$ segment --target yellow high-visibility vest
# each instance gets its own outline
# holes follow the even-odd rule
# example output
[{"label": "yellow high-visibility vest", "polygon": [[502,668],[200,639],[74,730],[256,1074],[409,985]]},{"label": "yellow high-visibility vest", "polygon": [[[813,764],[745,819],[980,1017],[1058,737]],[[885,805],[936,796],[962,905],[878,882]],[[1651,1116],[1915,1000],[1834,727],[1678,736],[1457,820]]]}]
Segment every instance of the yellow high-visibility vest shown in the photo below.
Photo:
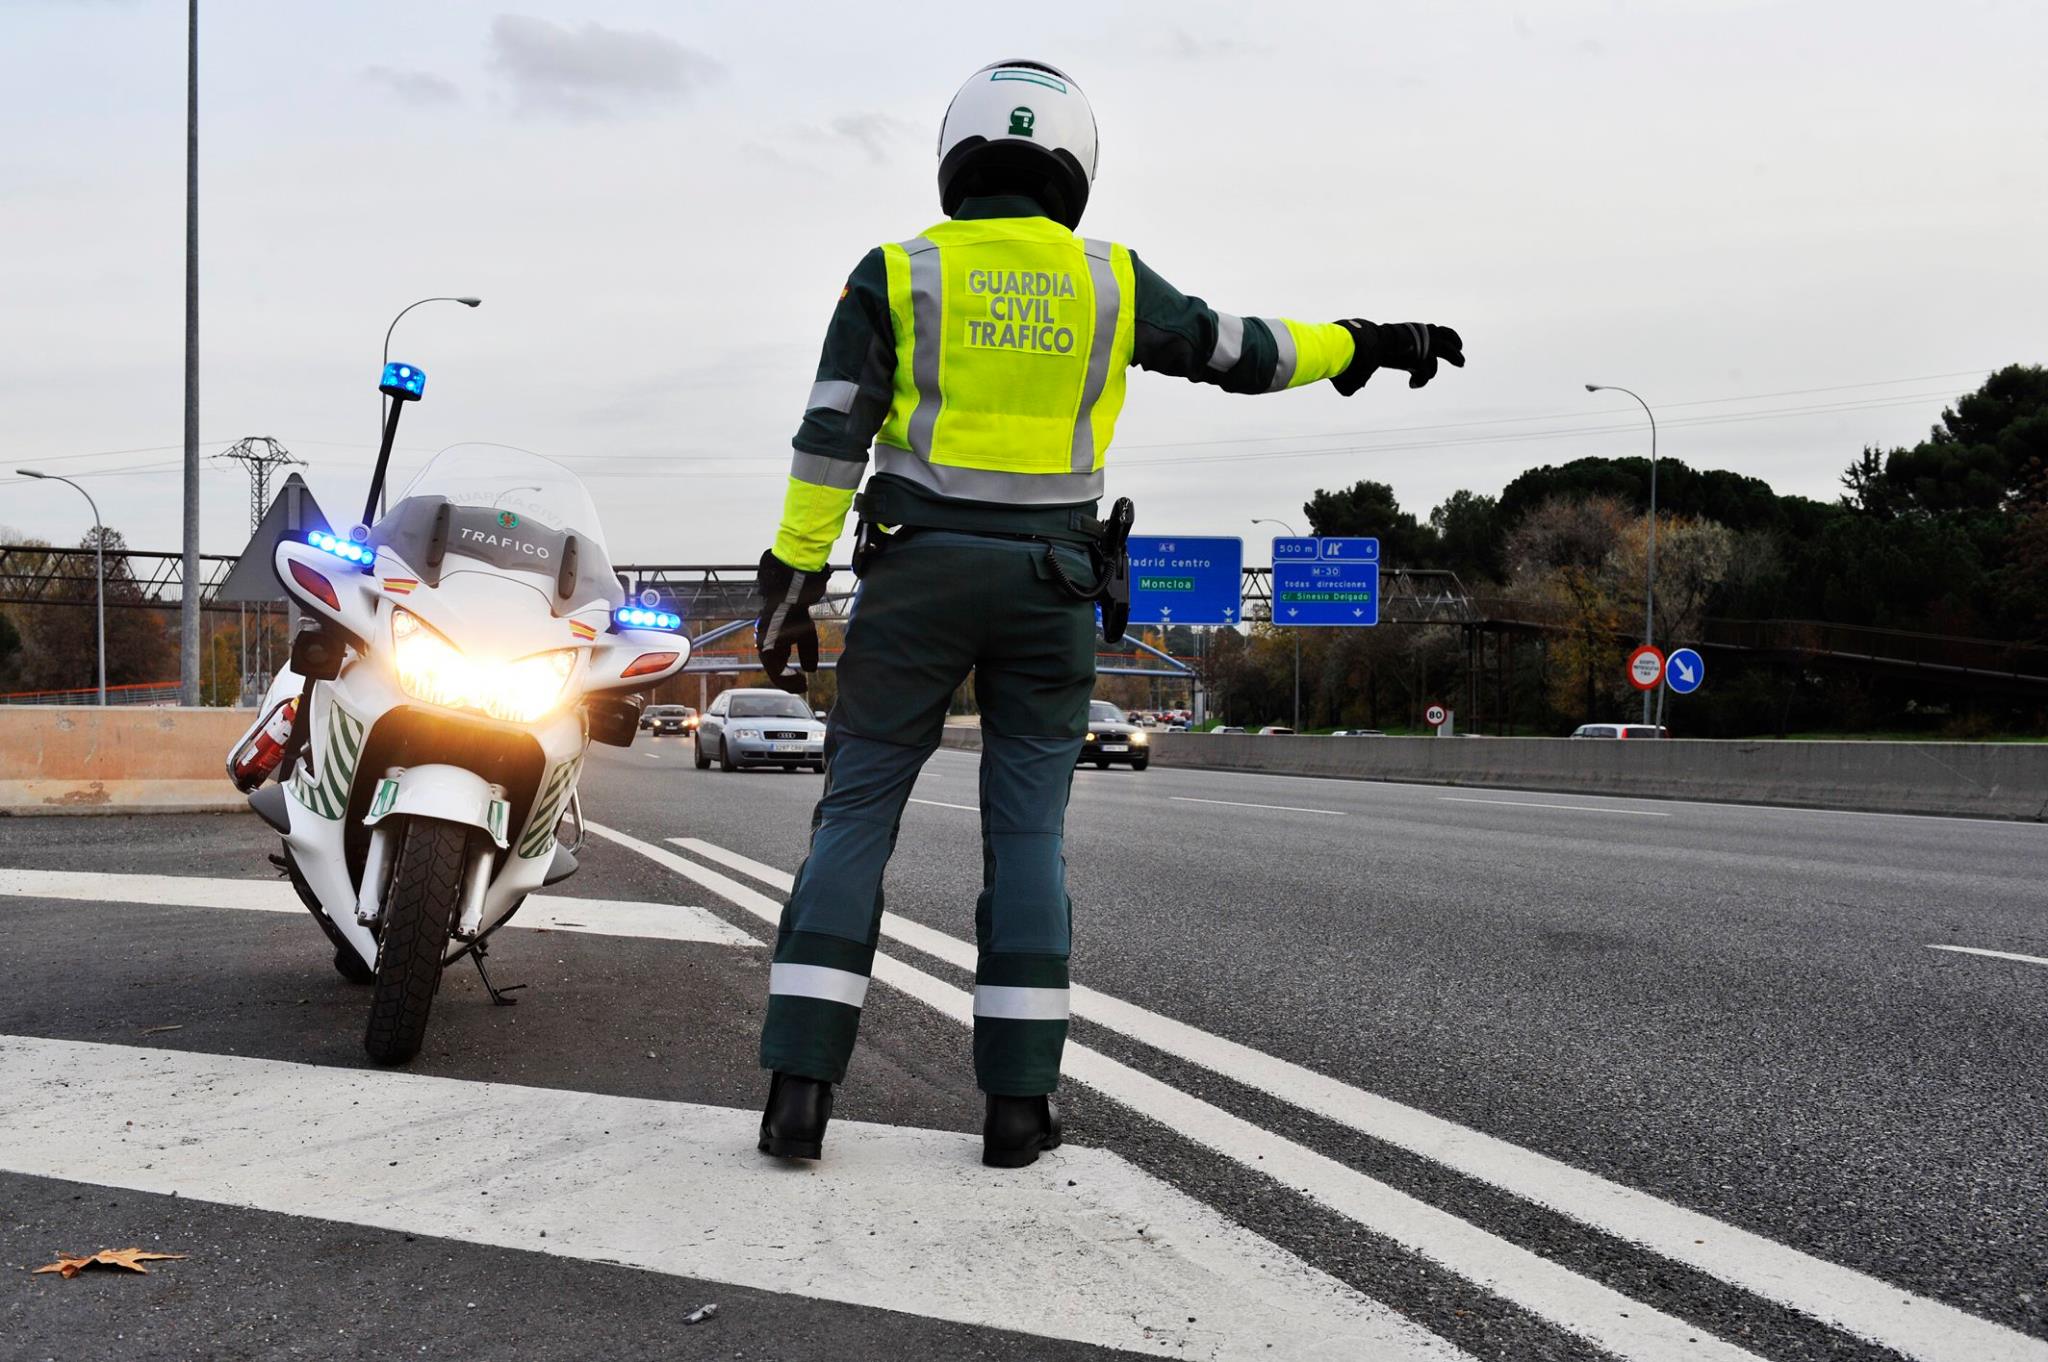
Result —
[{"label": "yellow high-visibility vest", "polygon": [[1061,505],[1095,500],[1103,491],[1102,467],[1120,410],[1133,351],[1135,284],[1129,254],[1120,244],[1081,238],[1047,218],[944,221],[913,240],[883,246],[897,357],[892,406],[874,445],[874,471],[899,476],[943,498],[1016,505]]}]

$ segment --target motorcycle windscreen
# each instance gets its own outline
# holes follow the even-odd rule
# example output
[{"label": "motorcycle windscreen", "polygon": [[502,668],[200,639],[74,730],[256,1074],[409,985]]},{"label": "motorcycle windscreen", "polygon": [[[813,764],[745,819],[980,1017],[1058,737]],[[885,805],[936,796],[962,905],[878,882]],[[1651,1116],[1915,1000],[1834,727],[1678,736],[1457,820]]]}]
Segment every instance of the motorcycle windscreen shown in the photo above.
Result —
[{"label": "motorcycle windscreen", "polygon": [[[451,560],[458,557],[559,582],[566,568],[574,585],[557,596],[558,612],[602,599],[610,608],[623,604],[624,594],[612,567],[595,506],[583,484],[570,469],[538,455],[494,445],[463,444],[441,451],[416,475],[371,532],[372,543],[392,548],[405,562],[438,574],[455,569]],[[437,547],[444,556],[437,571],[431,570]]]}]

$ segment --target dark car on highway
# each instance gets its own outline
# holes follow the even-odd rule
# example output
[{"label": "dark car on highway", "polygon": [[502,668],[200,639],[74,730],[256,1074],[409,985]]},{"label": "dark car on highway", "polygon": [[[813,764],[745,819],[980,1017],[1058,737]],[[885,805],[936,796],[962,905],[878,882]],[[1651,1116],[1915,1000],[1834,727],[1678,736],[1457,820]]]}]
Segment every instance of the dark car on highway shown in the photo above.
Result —
[{"label": "dark car on highway", "polygon": [[658,705],[649,708],[642,717],[642,727],[657,735],[668,734],[680,735],[692,731],[696,726],[697,712],[693,707],[678,705]]},{"label": "dark car on highway", "polygon": [[1103,701],[1091,701],[1089,711],[1089,729],[1076,764],[1091,762],[1101,769],[1120,762],[1142,772],[1149,765],[1150,741],[1147,733],[1127,719],[1126,715],[1113,704]]}]

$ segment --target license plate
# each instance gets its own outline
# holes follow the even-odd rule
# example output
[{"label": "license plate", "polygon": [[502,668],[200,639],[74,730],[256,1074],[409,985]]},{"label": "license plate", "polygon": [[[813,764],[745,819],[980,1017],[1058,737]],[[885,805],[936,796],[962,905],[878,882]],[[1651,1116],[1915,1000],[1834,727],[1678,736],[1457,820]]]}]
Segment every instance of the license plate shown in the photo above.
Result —
[{"label": "license plate", "polygon": [[804,750],[804,744],[800,742],[776,742],[771,749],[778,754],[788,753],[793,754],[801,754]]},{"label": "license plate", "polygon": [[1105,744],[1100,747],[1101,751],[1105,753],[1126,753],[1130,750],[1128,744]]}]

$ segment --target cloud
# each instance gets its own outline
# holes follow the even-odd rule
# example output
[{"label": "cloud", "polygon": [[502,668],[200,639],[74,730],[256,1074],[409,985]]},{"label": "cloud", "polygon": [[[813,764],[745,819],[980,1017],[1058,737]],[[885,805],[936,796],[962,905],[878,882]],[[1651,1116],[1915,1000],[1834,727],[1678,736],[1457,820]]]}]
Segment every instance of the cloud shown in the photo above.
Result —
[{"label": "cloud", "polygon": [[363,75],[371,81],[385,87],[404,103],[421,108],[447,105],[461,101],[462,91],[454,82],[429,72],[414,70],[401,70],[378,65],[365,68]]},{"label": "cloud", "polygon": [[495,19],[490,33],[490,68],[510,84],[515,108],[522,112],[552,114],[575,118],[608,116],[631,106],[676,101],[724,75],[725,68],[718,61],[656,32],[610,29],[591,21],[574,30],[542,19],[506,14]]},{"label": "cloud", "polygon": [[1160,46],[1161,53],[1170,59],[1189,61],[1202,61],[1260,55],[1270,50],[1259,43],[1223,36],[1198,36],[1181,29],[1175,29],[1165,36]]},{"label": "cloud", "polygon": [[[913,125],[900,118],[876,111],[862,111],[837,116],[824,125],[798,125],[784,128],[778,135],[807,153],[821,154],[835,162],[841,161],[849,143],[860,150],[870,164],[879,164],[888,160],[897,143],[914,130]],[[771,153],[792,164],[809,165],[802,159]]]}]

